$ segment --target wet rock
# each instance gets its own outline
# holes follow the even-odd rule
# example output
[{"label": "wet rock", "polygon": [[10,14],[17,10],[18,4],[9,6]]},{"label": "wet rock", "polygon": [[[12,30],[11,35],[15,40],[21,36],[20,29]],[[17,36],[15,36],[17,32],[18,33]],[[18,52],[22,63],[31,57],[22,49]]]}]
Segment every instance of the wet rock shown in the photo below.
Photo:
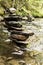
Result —
[{"label": "wet rock", "polygon": [[21,32],[23,31],[15,30],[7,30],[12,33],[10,34],[13,34],[15,32]]},{"label": "wet rock", "polygon": [[21,50],[26,51],[31,51],[27,48],[25,47],[22,47]]},{"label": "wet rock", "polygon": [[22,41],[26,41],[25,40],[29,38],[27,37],[34,35],[34,33],[32,32],[20,31],[21,32],[17,31],[12,32],[14,31],[11,32],[11,36],[14,40],[15,39]]},{"label": "wet rock", "polygon": [[12,27],[8,28],[8,31],[13,30],[11,31],[15,30],[19,31],[23,31],[23,28],[19,28]]},{"label": "wet rock", "polygon": [[12,34],[11,37],[11,38],[19,40],[24,41],[28,38],[28,34],[26,37],[26,35],[18,34],[14,33],[16,34]]},{"label": "wet rock", "polygon": [[14,55],[22,55],[23,53],[23,51],[15,51],[11,53]]},{"label": "wet rock", "polygon": [[13,31],[10,33],[14,34],[18,34],[20,35],[31,36],[35,34],[31,31],[30,30],[26,31],[25,30],[23,31]]},{"label": "wet rock", "polygon": [[9,21],[21,21],[22,17],[19,15],[10,15],[6,17],[5,16],[4,20]]},{"label": "wet rock", "polygon": [[8,62],[9,61],[13,59],[12,57],[8,57],[6,61]]},{"label": "wet rock", "polygon": [[20,49],[21,48],[16,45],[14,45],[14,47],[13,51],[19,51]]},{"label": "wet rock", "polygon": [[15,27],[11,26],[5,25],[3,26],[5,27],[9,30],[7,31],[12,30],[22,31],[24,29],[22,28]]},{"label": "wet rock", "polygon": [[3,30],[4,33],[8,33],[8,31],[7,30]]},{"label": "wet rock", "polygon": [[15,39],[11,39],[14,40],[12,41],[19,45],[24,45],[24,46],[28,44],[28,42],[26,41],[19,41]]},{"label": "wet rock", "polygon": [[6,26],[7,25],[20,28],[23,26],[19,23],[15,23],[15,21],[11,22],[6,22]]},{"label": "wet rock", "polygon": [[[22,23],[19,22],[22,22],[22,17],[19,16],[18,15],[16,16],[16,15],[10,15],[10,16],[4,18],[5,19],[5,27],[8,29],[9,32],[11,33],[10,39],[12,40],[13,43],[16,43],[16,44],[20,49],[18,50],[14,48],[15,50],[12,50],[12,53],[11,53],[12,55],[23,55],[24,52],[23,51],[27,51],[26,46],[28,43],[27,39],[28,39],[28,37],[34,35],[34,33],[26,28],[24,28],[24,26],[22,26]],[[25,25],[26,22],[25,21],[23,25]],[[24,62],[23,64],[25,64]],[[23,20],[25,20],[23,19]],[[21,21],[20,20],[21,20]],[[28,30],[28,31],[27,31]]]},{"label": "wet rock", "polygon": [[21,65],[26,65],[25,61],[24,60],[20,60],[19,63]]}]

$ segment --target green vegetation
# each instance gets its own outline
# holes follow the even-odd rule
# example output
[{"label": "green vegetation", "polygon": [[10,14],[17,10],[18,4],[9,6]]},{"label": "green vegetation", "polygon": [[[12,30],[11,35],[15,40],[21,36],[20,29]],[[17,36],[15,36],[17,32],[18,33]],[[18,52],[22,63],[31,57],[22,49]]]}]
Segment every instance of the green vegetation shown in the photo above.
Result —
[{"label": "green vegetation", "polygon": [[43,0],[0,0],[0,8],[1,6],[0,10],[0,14],[3,15],[4,13],[4,9],[1,5],[1,3],[2,1],[4,5],[9,8],[11,7],[15,7],[16,9],[16,14],[22,15],[25,16],[29,14],[31,14],[35,17],[43,17]]}]

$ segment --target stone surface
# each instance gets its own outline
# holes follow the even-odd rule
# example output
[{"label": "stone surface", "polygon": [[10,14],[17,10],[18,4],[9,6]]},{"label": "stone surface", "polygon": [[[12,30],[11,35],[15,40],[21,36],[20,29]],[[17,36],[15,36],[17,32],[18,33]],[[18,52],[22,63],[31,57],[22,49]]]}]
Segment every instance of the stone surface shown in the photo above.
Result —
[{"label": "stone surface", "polygon": [[15,21],[13,22],[6,22],[6,25],[10,26],[15,27],[21,28],[23,26],[19,23],[15,23]]},{"label": "stone surface", "polygon": [[5,27],[9,30],[13,30],[22,31],[24,29],[22,28],[15,27],[11,26],[5,25],[3,26]]},{"label": "stone surface", "polygon": [[17,15],[12,15],[5,17],[4,20],[9,21],[19,21],[23,18],[21,16]]},{"label": "stone surface", "polygon": [[2,21],[4,19],[1,15],[0,17],[0,21]]},{"label": "stone surface", "polygon": [[[9,63],[9,65],[13,64],[12,65],[19,65],[19,63],[18,63],[20,60],[24,60],[25,61],[26,65],[43,65],[43,19],[36,19],[35,21],[32,22],[29,22],[22,25],[25,25],[24,28],[26,32],[29,32],[27,30],[30,30],[34,32],[34,35],[33,36],[29,36],[29,38],[27,40],[28,41],[28,45],[26,46],[27,48],[24,47],[23,45],[19,44],[18,47],[16,47],[17,49],[16,49],[17,52],[20,49],[20,50],[22,50],[23,52],[25,52],[24,56],[22,57],[22,56],[19,57],[19,56],[16,55],[16,58],[15,58],[15,55],[12,55],[13,56],[13,59],[8,61],[7,63]],[[1,29],[0,31],[0,45],[3,45],[2,47],[0,46],[0,50],[1,50],[1,52],[0,53],[2,52],[3,53],[5,52],[5,50],[7,50],[7,49],[5,49],[3,50],[3,46],[4,46],[8,48],[6,45],[6,43],[3,42],[4,41],[4,39],[6,40],[6,38],[3,37],[6,36],[7,37],[6,35],[5,36],[2,29],[4,29],[2,28],[2,29],[0,28]],[[7,44],[9,47],[13,48],[12,51],[15,50],[15,42],[12,42],[13,43]],[[0,62],[3,62],[4,61],[3,65],[5,62],[4,60],[2,60],[2,58],[3,56],[0,58]],[[8,57],[8,52],[10,51],[8,50],[7,53],[5,57],[7,56],[9,59],[10,53]],[[23,47],[19,47],[19,45]],[[36,25],[32,24],[35,23]],[[11,52],[11,49],[10,49]],[[26,51],[23,51],[26,50]],[[19,47],[19,49],[18,48]],[[40,52],[39,51],[40,50]],[[22,62],[21,63],[22,64]],[[1,30],[2,30],[2,31]],[[4,36],[3,35],[4,35]],[[17,46],[17,45],[16,45]],[[20,48],[21,48],[21,49]],[[3,50],[3,51],[2,51]],[[0,55],[1,56],[1,55]],[[1,65],[1,64],[0,64]],[[7,65],[8,65],[8,64]]]},{"label": "stone surface", "polygon": [[35,34],[30,30],[26,31],[25,30],[23,31],[15,31],[17,30],[13,31],[10,33],[15,34],[19,34],[27,36],[31,36]]},{"label": "stone surface", "polygon": [[20,34],[13,34],[12,33],[11,38],[19,40],[24,41],[28,38],[28,36]]},{"label": "stone surface", "polygon": [[11,53],[14,55],[23,55],[23,51],[15,51]]},{"label": "stone surface", "polygon": [[17,46],[22,45],[24,46],[28,44],[28,41],[19,41],[16,39],[12,39],[14,43],[15,42],[17,44],[19,45]]}]

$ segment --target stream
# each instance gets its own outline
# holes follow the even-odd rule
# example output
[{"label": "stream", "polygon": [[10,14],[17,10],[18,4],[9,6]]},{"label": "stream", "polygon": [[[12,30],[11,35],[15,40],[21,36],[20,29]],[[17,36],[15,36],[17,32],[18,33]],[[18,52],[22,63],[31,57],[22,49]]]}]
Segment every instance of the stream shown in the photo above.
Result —
[{"label": "stream", "polygon": [[29,32],[27,30],[33,31],[34,33],[34,35],[33,36],[29,36],[28,40],[27,38],[28,43],[27,48],[26,47],[27,51],[25,51],[23,56],[19,56],[13,55],[13,56],[9,53],[13,50],[11,49],[14,49],[14,45],[11,41],[10,43],[9,35],[10,37],[10,32],[8,32],[6,28],[3,26],[4,22],[1,22],[0,25],[0,65],[43,65],[43,18],[36,18],[34,21],[30,22],[24,22],[22,21],[23,26],[25,30],[25,31]]}]

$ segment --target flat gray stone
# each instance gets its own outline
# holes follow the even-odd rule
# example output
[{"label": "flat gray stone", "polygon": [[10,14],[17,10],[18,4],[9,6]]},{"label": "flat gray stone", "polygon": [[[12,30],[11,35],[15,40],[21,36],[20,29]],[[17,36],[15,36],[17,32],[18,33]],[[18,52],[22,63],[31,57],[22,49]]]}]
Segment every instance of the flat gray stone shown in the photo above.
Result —
[{"label": "flat gray stone", "polygon": [[16,51],[14,52],[13,52],[10,54],[17,55],[23,55],[23,51],[17,51],[19,52]]},{"label": "flat gray stone", "polygon": [[3,26],[6,27],[9,31],[12,30],[22,31],[24,29],[22,28],[15,27],[11,26],[5,25]]},{"label": "flat gray stone", "polygon": [[19,44],[22,45],[20,44],[24,45],[27,45],[28,43],[28,41],[19,41],[15,39],[13,39],[11,40],[19,45]]},{"label": "flat gray stone", "polygon": [[22,31],[15,31],[17,30],[13,31],[10,33],[15,34],[25,35],[28,36],[26,35],[30,36],[35,34],[30,30],[24,31],[26,30]]},{"label": "flat gray stone", "polygon": [[5,22],[7,26],[8,25],[14,27],[22,28],[21,27],[23,26],[21,24],[17,22],[16,24],[14,20],[13,22],[11,21],[8,22]]}]

